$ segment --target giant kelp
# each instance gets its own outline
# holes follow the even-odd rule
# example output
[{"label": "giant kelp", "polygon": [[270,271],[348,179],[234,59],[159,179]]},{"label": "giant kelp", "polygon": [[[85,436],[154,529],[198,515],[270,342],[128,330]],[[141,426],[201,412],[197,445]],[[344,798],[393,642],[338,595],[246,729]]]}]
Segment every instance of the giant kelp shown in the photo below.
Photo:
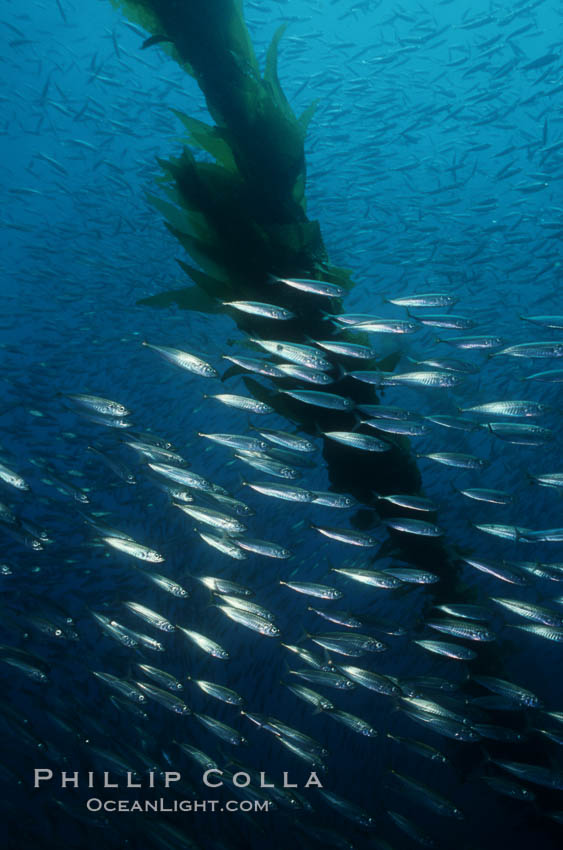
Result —
[{"label": "giant kelp", "polygon": [[[349,271],[330,265],[318,222],[309,220],[306,214],[304,137],[314,104],[297,119],[283,92],[277,76],[277,48],[285,27],[276,30],[261,74],[244,21],[241,0],[209,0],[203,9],[200,3],[171,0],[112,0],[129,18],[159,38],[158,49],[164,49],[196,79],[215,123],[214,127],[175,110],[187,134],[181,154],[161,161],[160,194],[148,198],[163,215],[167,226],[191,259],[178,261],[193,284],[144,299],[140,303],[155,307],[177,306],[183,309],[217,313],[223,300],[273,301],[295,312],[295,318],[283,323],[283,338],[298,342],[329,337],[335,332],[314,296],[270,284],[270,275],[324,279],[349,289],[352,284]],[[356,527],[369,528],[390,510],[381,502],[376,514],[374,493],[419,493],[423,484],[407,439],[390,437],[391,451],[371,454],[325,440],[324,453],[332,488],[354,494],[364,506],[351,520]],[[456,556],[440,538],[425,539],[392,531],[382,551],[398,551],[404,559],[437,572],[441,580],[427,596],[429,603],[467,598],[455,566]],[[358,426],[353,414],[314,410],[276,392],[296,382],[277,378],[275,391],[248,376],[243,377],[248,391],[308,432],[317,434],[327,429],[350,430]],[[241,330],[263,338],[274,338],[280,332],[269,321],[238,313],[232,316]],[[377,402],[373,387],[342,376],[334,386],[357,403]],[[499,671],[497,652],[490,645],[482,649],[479,667]],[[370,363],[363,361],[366,368],[394,369],[399,352]],[[410,513],[393,507],[393,516]]]}]

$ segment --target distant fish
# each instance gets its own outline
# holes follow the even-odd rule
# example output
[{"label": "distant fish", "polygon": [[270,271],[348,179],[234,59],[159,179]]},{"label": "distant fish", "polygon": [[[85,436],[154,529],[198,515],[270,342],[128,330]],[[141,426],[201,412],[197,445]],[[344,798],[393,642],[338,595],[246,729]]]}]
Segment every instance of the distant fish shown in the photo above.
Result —
[{"label": "distant fish", "polygon": [[547,53],[535,59],[523,66],[523,70],[535,70],[546,66],[561,58],[559,53],[550,52],[552,53]]},{"label": "distant fish", "polygon": [[[563,329],[563,316],[540,315],[530,316],[520,315],[520,319],[544,327],[554,329]],[[563,230],[563,224],[558,226]]]}]

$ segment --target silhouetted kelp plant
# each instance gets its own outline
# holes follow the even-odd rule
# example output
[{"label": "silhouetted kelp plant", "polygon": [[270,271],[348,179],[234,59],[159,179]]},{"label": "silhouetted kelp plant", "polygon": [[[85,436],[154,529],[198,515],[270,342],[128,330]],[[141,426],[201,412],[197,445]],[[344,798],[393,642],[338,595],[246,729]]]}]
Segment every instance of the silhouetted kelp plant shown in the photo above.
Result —
[{"label": "silhouetted kelp plant", "polygon": [[[306,214],[304,137],[316,103],[296,118],[280,86],[277,70],[278,44],[286,25],[275,32],[262,75],[244,21],[240,0],[210,0],[203,11],[200,3],[177,3],[172,0],[112,0],[130,19],[152,33],[153,49],[164,49],[196,79],[215,123],[213,127],[175,110],[188,134],[181,155],[158,161],[164,170],[158,186],[165,197],[150,195],[150,202],[164,215],[166,225],[192,260],[177,260],[193,284],[144,299],[139,303],[162,308],[174,304],[183,309],[212,313],[224,310],[223,300],[271,300],[295,313],[295,318],[283,323],[283,339],[298,342],[335,337],[335,330],[316,296],[270,283],[271,275],[324,280],[349,290],[353,285],[350,271],[330,264],[318,221],[310,221]],[[407,438],[388,435],[392,450],[380,453],[360,451],[325,439],[323,451],[333,489],[353,494],[367,508],[359,510],[351,521],[357,528],[369,528],[380,521],[372,509],[375,493],[421,493],[421,478]],[[351,412],[319,411],[268,388],[247,375],[243,378],[250,393],[310,433],[319,434],[327,429],[367,431]],[[433,603],[438,593],[444,602],[466,592],[456,586],[455,557],[440,539],[423,540],[391,531],[388,546],[399,550],[410,561],[433,569],[442,580],[430,590]],[[361,404],[378,402],[374,388],[343,375],[331,388]],[[280,333],[270,320],[230,311],[240,330],[270,340]],[[399,351],[379,360],[363,361],[365,369],[393,370],[400,356]],[[280,389],[295,385],[295,380],[273,378]],[[377,512],[384,518],[390,510],[380,501]],[[393,516],[412,514],[393,505]],[[236,366],[226,372],[224,378],[243,371]],[[338,332],[338,340],[347,340],[348,334]],[[196,159],[192,150],[207,155]],[[331,301],[334,312],[339,303]]]},{"label": "silhouetted kelp plant", "polygon": [[[350,271],[331,265],[318,222],[306,218],[304,138],[316,103],[296,118],[280,86],[277,71],[277,50],[286,26],[278,28],[266,56],[262,74],[244,22],[241,0],[209,0],[204,4],[171,0],[111,0],[129,19],[153,35],[144,43],[151,49],[163,49],[196,79],[215,124],[211,126],[175,110],[186,131],[186,143],[180,154],[160,161],[159,195],[148,196],[190,259],[178,259],[191,284],[144,299],[138,303],[157,308],[176,307],[212,314],[225,311],[223,301],[244,300],[272,302],[296,314],[283,324],[282,333],[268,319],[229,310],[241,332],[263,339],[282,339],[304,344],[317,339],[360,340],[334,327],[326,311],[338,313],[340,303],[272,283],[272,276],[328,281],[349,291],[353,285]],[[324,438],[323,453],[333,491],[352,494],[362,504],[350,521],[357,530],[378,526],[387,515],[412,517],[411,511],[377,500],[377,494],[422,494],[422,479],[407,437],[386,435],[393,448],[385,452],[364,452]],[[431,570],[441,581],[425,587],[425,610],[439,603],[473,602],[472,592],[461,580],[457,551],[449,546],[446,538],[425,538],[388,529],[385,543],[364,561],[364,567],[390,553],[421,569]],[[278,393],[296,381],[274,376],[271,390],[236,366],[226,370],[223,380],[240,373],[250,394],[310,434],[320,435],[326,429],[370,433],[353,412],[322,411]],[[341,367],[331,389],[361,405],[380,402],[374,387],[349,378]],[[481,643],[479,657],[472,661],[472,673],[503,675],[502,643]],[[457,765],[466,775],[483,756],[477,749],[459,748]],[[400,351],[363,363],[364,369],[394,370],[400,358]],[[510,753],[502,743],[496,742],[496,753]],[[468,681],[464,686],[471,695],[479,690]],[[520,754],[525,758],[526,745],[520,745]]]}]

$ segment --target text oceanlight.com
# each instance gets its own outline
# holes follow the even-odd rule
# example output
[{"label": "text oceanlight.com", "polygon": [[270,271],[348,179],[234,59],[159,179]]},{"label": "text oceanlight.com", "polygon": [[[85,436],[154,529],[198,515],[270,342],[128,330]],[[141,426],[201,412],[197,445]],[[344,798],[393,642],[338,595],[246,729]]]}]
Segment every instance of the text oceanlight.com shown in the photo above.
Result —
[{"label": "text oceanlight.com", "polygon": [[107,812],[129,813],[150,812],[214,813],[225,812],[229,813],[236,812],[269,812],[270,802],[266,800],[230,800],[223,802],[216,800],[167,800],[163,798],[139,800],[102,800],[98,798],[91,798],[86,801],[86,807],[90,812],[95,813],[102,811]]}]

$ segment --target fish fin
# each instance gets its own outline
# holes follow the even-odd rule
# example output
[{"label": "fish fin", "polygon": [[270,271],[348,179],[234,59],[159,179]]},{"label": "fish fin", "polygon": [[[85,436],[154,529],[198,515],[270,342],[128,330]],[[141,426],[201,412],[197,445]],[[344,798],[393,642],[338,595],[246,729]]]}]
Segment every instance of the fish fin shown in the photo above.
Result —
[{"label": "fish fin", "polygon": [[236,365],[238,364],[234,364],[228,368],[221,376],[221,381],[223,382],[229,378],[243,374],[247,374],[247,371],[243,367]]},{"label": "fish fin", "polygon": [[336,365],[335,363],[336,373],[336,381],[340,381],[349,376],[349,372],[346,371],[341,364],[337,363]]},{"label": "fish fin", "polygon": [[173,39],[172,39],[165,35],[161,34],[156,34],[151,36],[144,40],[140,47],[141,50],[147,49],[149,47],[161,43],[173,43]]}]

